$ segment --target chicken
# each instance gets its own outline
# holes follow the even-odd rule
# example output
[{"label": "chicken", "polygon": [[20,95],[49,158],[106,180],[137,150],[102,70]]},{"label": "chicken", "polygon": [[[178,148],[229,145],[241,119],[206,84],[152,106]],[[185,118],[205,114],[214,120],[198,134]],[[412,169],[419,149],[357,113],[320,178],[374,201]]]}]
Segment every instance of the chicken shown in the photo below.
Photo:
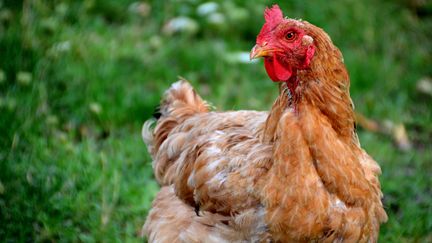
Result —
[{"label": "chicken", "polygon": [[151,242],[377,242],[380,224],[386,221],[387,217],[381,201],[382,195],[379,181],[380,167],[360,146],[355,129],[353,107],[349,92],[349,78],[341,54],[323,30],[305,21],[284,18],[279,7],[275,5],[265,11],[265,22],[251,52],[251,58],[263,57],[265,69],[272,80],[279,83],[279,95],[269,112],[247,111],[212,112],[209,107],[185,80],[173,84],[166,92],[160,107],[161,115],[153,131],[150,122],[145,123],[142,135],[152,156],[155,176],[161,188],[147,217],[143,232]]}]

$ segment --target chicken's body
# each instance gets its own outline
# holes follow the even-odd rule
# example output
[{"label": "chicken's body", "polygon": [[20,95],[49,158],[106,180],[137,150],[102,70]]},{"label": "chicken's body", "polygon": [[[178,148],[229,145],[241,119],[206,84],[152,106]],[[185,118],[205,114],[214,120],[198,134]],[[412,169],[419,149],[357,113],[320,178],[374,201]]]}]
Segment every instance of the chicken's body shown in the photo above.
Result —
[{"label": "chicken's body", "polygon": [[[161,106],[161,116],[154,131],[150,131],[149,126],[144,126],[143,135],[154,160],[153,165],[156,177],[162,188],[154,202],[143,230],[151,242],[373,242],[377,240],[380,223],[386,220],[386,215],[382,207],[380,185],[377,177],[381,170],[376,162],[361,149],[353,126],[354,120],[349,90],[349,78],[343,63],[341,54],[322,30],[306,22],[297,22],[315,41],[316,54],[309,69],[296,71],[295,80],[281,83],[279,96],[269,113],[252,111],[222,112],[209,112],[206,104],[185,80],[175,83],[166,93]],[[268,74],[274,78],[291,76],[290,71],[276,66],[276,73]]]}]

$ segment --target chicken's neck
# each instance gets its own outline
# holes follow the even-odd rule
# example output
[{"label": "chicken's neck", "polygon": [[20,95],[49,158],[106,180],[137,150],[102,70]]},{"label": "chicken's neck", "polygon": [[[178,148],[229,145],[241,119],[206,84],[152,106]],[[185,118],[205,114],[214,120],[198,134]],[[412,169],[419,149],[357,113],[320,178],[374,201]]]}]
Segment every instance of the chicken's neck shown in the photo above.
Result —
[{"label": "chicken's neck", "polygon": [[286,106],[293,108],[296,113],[298,112],[298,103],[300,102],[302,93],[297,91],[297,89],[299,86],[300,80],[299,80],[297,75],[296,74],[292,76],[291,75],[290,79],[282,84],[280,88],[280,96],[284,96],[284,95],[288,96],[289,102]]},{"label": "chicken's neck", "polygon": [[298,71],[297,74],[298,85],[294,92],[294,105],[300,114],[302,111],[300,106],[305,105],[314,106],[320,110],[322,115],[327,117],[333,128],[340,136],[351,140],[355,134],[354,127],[355,122],[352,101],[349,92],[349,76],[344,64],[342,55],[338,49],[332,45],[317,46],[317,54],[311,64],[310,69]]},{"label": "chicken's neck", "polygon": [[347,142],[351,141],[358,142],[355,134],[353,105],[349,93],[349,76],[343,62],[343,58],[340,52],[331,42],[328,36],[313,36],[316,41],[316,52],[309,68],[304,70],[298,70],[293,72],[293,76],[285,82],[281,82],[279,88],[280,90],[279,95],[272,108],[265,124],[263,136],[265,142],[274,140],[278,122],[287,109],[293,109],[297,116],[301,116],[302,106],[311,106],[320,110],[319,114],[326,117],[334,129],[343,140]]}]

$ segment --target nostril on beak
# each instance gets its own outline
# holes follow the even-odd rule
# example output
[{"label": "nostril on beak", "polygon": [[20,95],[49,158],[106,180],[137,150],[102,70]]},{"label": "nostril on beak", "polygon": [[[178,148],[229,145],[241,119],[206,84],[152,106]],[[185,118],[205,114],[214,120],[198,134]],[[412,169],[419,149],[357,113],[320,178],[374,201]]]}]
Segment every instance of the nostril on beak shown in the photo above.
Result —
[{"label": "nostril on beak", "polygon": [[250,58],[251,60],[259,57],[266,57],[271,55],[272,50],[267,47],[266,48],[267,42],[263,42],[265,43],[257,44],[252,48],[252,49],[250,53]]}]

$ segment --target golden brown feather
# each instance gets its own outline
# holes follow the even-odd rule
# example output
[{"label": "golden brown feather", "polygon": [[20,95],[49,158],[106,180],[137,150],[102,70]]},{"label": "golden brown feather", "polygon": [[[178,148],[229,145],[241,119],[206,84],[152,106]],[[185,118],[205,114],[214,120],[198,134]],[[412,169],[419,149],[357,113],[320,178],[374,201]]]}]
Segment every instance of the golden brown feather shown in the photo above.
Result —
[{"label": "golden brown feather", "polygon": [[349,78],[341,54],[324,31],[306,22],[296,21],[296,25],[302,26],[306,34],[312,37],[317,49],[309,69],[297,70],[298,86],[294,89],[287,83],[280,83],[280,93],[269,113],[253,111],[210,112],[207,105],[185,80],[173,84],[167,92],[161,106],[161,116],[152,132],[148,123],[143,127],[143,137],[153,158],[153,166],[156,178],[162,187],[147,218],[143,232],[151,242],[311,242],[377,242],[380,224],[388,219],[381,203],[382,195],[378,178],[380,171],[378,164],[361,148],[353,126],[354,120],[353,106],[349,93]]}]

